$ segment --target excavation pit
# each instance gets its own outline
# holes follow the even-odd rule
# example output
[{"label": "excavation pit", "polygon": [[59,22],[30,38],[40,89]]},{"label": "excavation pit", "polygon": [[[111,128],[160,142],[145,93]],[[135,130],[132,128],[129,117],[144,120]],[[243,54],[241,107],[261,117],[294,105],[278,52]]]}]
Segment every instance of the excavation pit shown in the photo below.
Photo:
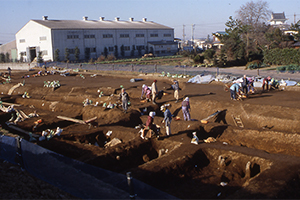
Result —
[{"label": "excavation pit", "polygon": [[[278,195],[296,196],[296,190],[288,190],[289,194],[284,193],[285,185],[298,184],[296,177],[299,164],[298,160],[299,154],[297,149],[300,144],[299,132],[300,120],[298,97],[296,92],[271,91],[267,93],[256,94],[241,102],[231,101],[228,93],[224,92],[223,85],[216,83],[202,85],[188,84],[181,82],[180,101],[176,103],[171,91],[156,102],[156,106],[150,102],[140,102],[141,84],[151,85],[153,76],[138,82],[130,82],[130,77],[111,77],[101,76],[91,77],[87,75],[84,80],[79,76],[62,77],[58,75],[30,78],[26,79],[25,86],[16,88],[11,96],[6,95],[12,86],[22,81],[22,73],[14,76],[11,84],[0,85],[1,90],[5,94],[0,96],[3,101],[20,104],[18,108],[27,114],[35,111],[40,115],[17,123],[18,127],[31,132],[35,121],[39,119],[44,121],[32,132],[40,136],[43,130],[50,129],[62,128],[64,132],[58,137],[54,137],[48,141],[35,141],[38,145],[71,158],[99,167],[124,174],[128,171],[132,172],[133,177],[143,181],[159,189],[182,199],[217,198],[274,198]],[[150,110],[157,112],[153,122],[161,126],[161,136],[159,140],[153,138],[146,140],[141,139],[139,131],[135,127],[146,122]],[[174,116],[171,126],[172,136],[165,137],[166,131],[163,123],[163,114],[160,110],[160,106],[167,103],[171,104],[170,111]],[[123,112],[118,96],[120,85],[124,86],[130,97],[131,104],[127,113]],[[185,96],[189,96],[191,104],[191,121],[184,121],[180,103]],[[51,79],[60,81],[61,87],[54,90],[43,87],[43,82]],[[81,124],[57,118],[57,116],[64,116],[84,121],[97,117],[94,123]],[[156,77],[159,89],[170,88],[171,79]],[[219,110],[224,114],[209,120],[207,124],[202,124],[201,120]],[[1,113],[0,117],[2,126],[12,115],[8,113]],[[83,102],[86,98],[91,99],[93,103],[100,102],[97,106],[91,105],[83,106]],[[191,144],[193,131],[198,135],[199,145]],[[118,106],[112,109],[102,107],[104,103],[117,103]],[[121,143],[108,147],[104,145],[115,139],[119,139]],[[239,116],[244,126],[238,126],[232,119]],[[26,99],[21,97],[24,92],[28,92],[32,98]],[[210,137],[217,140],[209,144],[203,141]],[[99,97],[98,89],[105,95]],[[23,134],[19,134],[26,139],[30,139]],[[113,132],[110,136],[106,135],[109,131]],[[143,113],[145,107],[147,111]]]}]

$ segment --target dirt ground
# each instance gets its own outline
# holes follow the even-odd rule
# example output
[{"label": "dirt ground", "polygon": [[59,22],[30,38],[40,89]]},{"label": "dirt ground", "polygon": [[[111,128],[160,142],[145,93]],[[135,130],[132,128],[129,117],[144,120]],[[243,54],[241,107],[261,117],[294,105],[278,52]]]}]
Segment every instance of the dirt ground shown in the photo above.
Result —
[{"label": "dirt ground", "polygon": [[[288,90],[274,90],[262,92],[258,87],[256,93],[241,101],[234,101],[230,99],[230,94],[224,90],[224,84],[215,81],[209,84],[194,84],[186,83],[187,80],[180,79],[180,101],[176,104],[171,87],[172,79],[151,74],[143,74],[133,77],[127,73],[122,75],[113,75],[100,72],[96,75],[87,72],[77,73],[72,73],[68,76],[61,76],[60,74],[32,77],[37,71],[23,72],[13,72],[11,83],[0,85],[0,96],[2,101],[22,105],[17,108],[28,114],[35,111],[40,117],[33,117],[21,122],[17,122],[18,127],[41,136],[43,130],[60,128],[64,129],[60,136],[56,136],[48,141],[37,141],[36,144],[71,158],[106,169],[120,173],[132,172],[133,177],[181,199],[206,199],[227,198],[231,199],[260,198],[299,198],[300,175],[299,170],[300,162],[298,149],[300,142],[300,115],[299,92]],[[137,126],[146,122],[149,111],[156,111],[154,123],[161,125],[161,137],[142,140],[139,135]],[[54,189],[59,196],[47,196],[45,190],[41,196],[40,189],[31,189],[32,184],[25,184],[20,187],[29,192],[33,196],[26,196],[23,192],[18,192],[18,196],[6,196],[1,191],[0,198],[72,198],[67,194],[57,192],[57,188],[46,188],[50,194]],[[154,79],[157,79],[158,90],[163,90],[165,95],[154,104],[141,101],[141,86],[145,84],[150,86]],[[162,124],[163,114],[160,110],[160,106],[167,103],[171,104],[170,110],[174,116],[171,125],[172,136],[165,138],[165,130]],[[131,104],[127,113],[122,112],[118,98],[122,85],[129,94]],[[184,96],[189,96],[191,105],[191,121],[184,121],[182,116],[181,105]],[[63,116],[85,121],[97,116],[96,121],[86,124],[81,124],[57,118],[57,116]],[[44,87],[44,81],[60,80],[61,87],[55,89]],[[10,119],[11,114],[0,112],[0,117],[2,128],[9,130],[5,123]],[[121,143],[115,146],[105,148],[105,144],[115,138],[121,139]],[[217,111],[221,111],[219,115],[210,119],[206,125],[200,121]],[[21,183],[19,170],[14,176],[17,181],[9,179],[9,184]],[[193,131],[198,135],[199,145],[191,144]],[[112,109],[104,108],[103,103],[116,103],[116,107]],[[83,101],[88,98],[94,104],[98,102],[97,106],[91,105],[83,106]],[[204,140],[210,137],[215,138],[216,142],[206,143]],[[21,82],[26,84],[9,91],[12,87]],[[37,119],[42,119],[42,123],[33,128]],[[28,92],[30,98],[22,98],[23,92]],[[233,119],[238,117],[243,122],[239,124]],[[130,82],[131,78],[143,79],[135,82]],[[107,131],[112,131],[111,137],[106,136]],[[30,139],[27,135],[19,133],[25,139]],[[103,92],[103,96],[99,97],[98,89]],[[3,170],[11,170],[11,167],[2,167]],[[175,120],[176,116],[181,119]]]}]

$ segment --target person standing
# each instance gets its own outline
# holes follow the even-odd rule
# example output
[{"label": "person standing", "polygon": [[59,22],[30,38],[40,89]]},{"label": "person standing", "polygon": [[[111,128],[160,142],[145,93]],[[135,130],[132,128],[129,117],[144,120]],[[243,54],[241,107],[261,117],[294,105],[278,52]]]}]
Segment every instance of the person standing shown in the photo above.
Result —
[{"label": "person standing", "polygon": [[152,100],[153,104],[156,104],[156,101],[155,101],[158,89],[157,88],[157,84],[156,86],[157,80],[154,80],[151,86],[152,96]]},{"label": "person standing", "polygon": [[172,87],[174,90],[174,98],[176,99],[175,103],[177,103],[179,99],[179,84],[177,80],[173,80],[173,84]]},{"label": "person standing", "polygon": [[12,68],[8,67],[8,73],[10,77],[11,75],[11,69]]},{"label": "person standing", "polygon": [[245,74],[242,79],[242,84],[241,82],[242,88],[242,90],[245,96],[248,96],[248,85],[249,83],[247,78]]},{"label": "person standing", "polygon": [[230,96],[232,100],[236,100],[236,93],[238,93],[240,89],[240,87],[238,83],[234,83],[230,88]]},{"label": "person standing", "polygon": [[170,111],[167,107],[168,106],[163,105],[165,106],[161,106],[161,111],[164,112],[164,118],[162,122],[163,123],[165,123],[166,133],[167,136],[170,136],[171,134],[171,127],[172,115]]},{"label": "person standing", "polygon": [[184,120],[185,121],[190,121],[190,110],[191,110],[189,101],[189,97],[187,97],[183,100],[182,105],[182,109]]},{"label": "person standing", "polygon": [[128,109],[128,105],[129,97],[128,93],[126,92],[124,88],[122,88],[120,96],[120,98],[122,102],[122,107],[124,111],[124,113],[126,113]]}]

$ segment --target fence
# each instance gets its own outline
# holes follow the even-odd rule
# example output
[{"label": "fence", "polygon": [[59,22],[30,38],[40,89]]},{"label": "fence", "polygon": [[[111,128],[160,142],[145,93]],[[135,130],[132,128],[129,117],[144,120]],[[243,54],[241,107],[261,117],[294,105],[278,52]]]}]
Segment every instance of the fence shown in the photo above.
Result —
[{"label": "fence", "polygon": [[[0,158],[14,164],[18,164],[34,176],[55,186],[79,198],[86,199],[125,199],[132,198],[132,193],[130,197],[132,191],[129,187],[128,177],[125,175],[116,173],[83,163],[73,159],[68,158],[29,142],[19,137],[9,137],[4,135],[0,135]],[[145,199],[176,199],[176,197],[172,196],[133,178],[130,186],[134,185],[134,191],[136,195],[136,198]]]}]

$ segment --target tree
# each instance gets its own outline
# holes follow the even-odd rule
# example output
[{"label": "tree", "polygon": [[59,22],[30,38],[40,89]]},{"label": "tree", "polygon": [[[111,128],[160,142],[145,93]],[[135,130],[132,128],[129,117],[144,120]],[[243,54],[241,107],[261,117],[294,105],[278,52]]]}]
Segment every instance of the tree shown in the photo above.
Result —
[{"label": "tree", "polygon": [[294,39],[295,41],[299,41],[300,35],[300,19],[298,22],[294,24],[292,22],[290,29],[291,30],[295,31],[294,35],[293,33]]},{"label": "tree", "polygon": [[74,51],[75,61],[78,62],[79,60],[80,51],[78,47],[79,46],[76,46]]},{"label": "tree", "polygon": [[90,58],[90,48],[85,48],[85,59],[87,62]]},{"label": "tree", "polygon": [[125,49],[123,44],[120,48],[120,53],[123,58],[125,55]]},{"label": "tree", "polygon": [[5,62],[10,62],[10,54],[7,52],[6,51],[5,58]]},{"label": "tree", "polygon": [[67,48],[65,48],[65,59],[68,63],[70,54],[69,52],[69,49]]},{"label": "tree", "polygon": [[116,44],[114,47],[114,55],[117,59],[118,57],[118,46]]},{"label": "tree", "polygon": [[37,63],[43,63],[44,62],[43,58],[42,51],[39,51],[38,54],[37,59]]},{"label": "tree", "polygon": [[246,25],[250,25],[252,28],[256,29],[258,28],[267,21],[269,20],[272,12],[268,7],[268,3],[266,1],[258,0],[257,2],[253,2],[252,0],[251,1],[246,3],[246,4],[241,6],[239,10],[236,11],[238,20],[240,20],[242,24]]},{"label": "tree", "polygon": [[0,63],[4,63],[5,61],[5,54],[4,53],[0,53]]},{"label": "tree", "polygon": [[56,49],[54,53],[54,61],[58,62],[59,61],[60,61],[59,55],[60,51],[59,49]]},{"label": "tree", "polygon": [[138,46],[137,51],[138,49],[138,55],[141,56],[142,54],[142,46]]},{"label": "tree", "polygon": [[20,55],[20,61],[22,64],[23,60],[24,52],[21,52]]},{"label": "tree", "polygon": [[104,55],[106,59],[108,55],[108,50],[106,46],[104,49]]},{"label": "tree", "polygon": [[226,33],[227,34],[222,35],[221,40],[221,41],[224,45],[222,49],[222,51],[226,56],[228,61],[238,60],[246,58],[245,57],[245,44],[243,40],[242,39],[242,35],[248,27],[247,25],[243,25],[240,20],[236,19],[233,19],[231,15],[229,18],[230,20],[226,22],[225,26],[229,27],[225,29]]},{"label": "tree", "polygon": [[135,45],[132,45],[131,56],[132,57],[134,57],[135,53]]}]

